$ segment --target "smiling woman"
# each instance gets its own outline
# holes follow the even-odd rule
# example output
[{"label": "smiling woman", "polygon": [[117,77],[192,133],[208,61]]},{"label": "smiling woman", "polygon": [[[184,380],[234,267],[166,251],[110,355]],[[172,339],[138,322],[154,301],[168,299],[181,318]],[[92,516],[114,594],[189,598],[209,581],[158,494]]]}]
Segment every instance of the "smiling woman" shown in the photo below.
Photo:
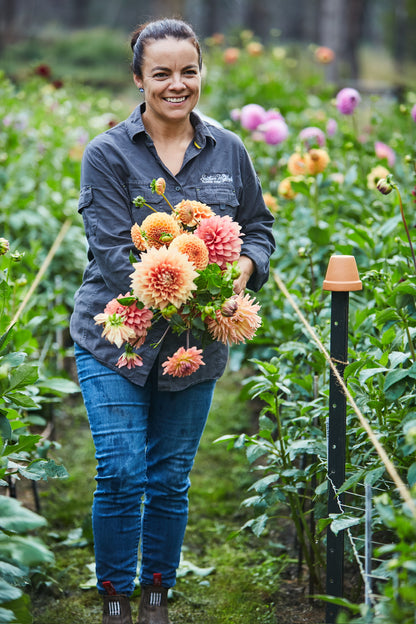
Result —
[{"label": "smiling woman", "polygon": [[[274,243],[271,229],[273,218],[265,206],[260,184],[242,141],[232,133],[201,119],[194,111],[200,95],[202,62],[199,44],[191,26],[179,20],[164,19],[139,27],[132,37],[134,83],[144,94],[144,102],[124,121],[92,140],[85,150],[82,165],[79,210],[83,217],[89,246],[87,266],[71,320],[71,334],[74,340],[78,375],[98,457],[97,486],[93,506],[93,527],[98,591],[104,596],[103,624],[132,624],[129,598],[135,587],[139,542],[141,546],[140,574],[141,594],[137,624],[168,624],[167,590],[174,585],[187,521],[190,473],[209,412],[215,384],[225,370],[229,347],[217,338],[206,347],[192,335],[193,347],[189,349],[189,335],[173,333],[164,318],[160,316],[134,351],[135,366],[116,367],[117,353],[94,320],[109,302],[132,289],[130,255],[137,253],[130,233],[135,223],[144,223],[150,212],[150,204],[157,205],[158,223],[167,210],[163,224],[173,217],[170,210],[157,203],[161,196],[151,194],[150,180],[164,178],[163,188],[177,209],[184,208],[184,199],[212,210],[215,219],[237,220],[243,237],[236,268],[231,264],[218,270],[235,270],[234,291],[243,298],[246,286],[256,291],[266,282]],[[171,248],[164,244],[158,251],[164,256],[164,269],[155,273],[168,297],[185,292],[183,283],[166,280],[183,273],[178,263],[185,255],[172,244]],[[140,279],[149,281],[153,250],[144,253],[134,267],[143,267]],[[189,290],[200,268],[189,260]],[[181,372],[177,376],[165,375],[167,366]],[[135,316],[143,315],[143,309],[136,309]]]}]

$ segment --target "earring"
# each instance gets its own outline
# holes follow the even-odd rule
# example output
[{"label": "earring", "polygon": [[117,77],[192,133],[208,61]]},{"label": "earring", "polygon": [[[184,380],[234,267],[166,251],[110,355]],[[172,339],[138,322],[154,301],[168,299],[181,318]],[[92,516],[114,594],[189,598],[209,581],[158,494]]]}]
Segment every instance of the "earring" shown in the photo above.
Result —
[{"label": "earring", "polygon": [[142,93],[144,93],[144,89],[143,88],[139,88],[139,92]]}]

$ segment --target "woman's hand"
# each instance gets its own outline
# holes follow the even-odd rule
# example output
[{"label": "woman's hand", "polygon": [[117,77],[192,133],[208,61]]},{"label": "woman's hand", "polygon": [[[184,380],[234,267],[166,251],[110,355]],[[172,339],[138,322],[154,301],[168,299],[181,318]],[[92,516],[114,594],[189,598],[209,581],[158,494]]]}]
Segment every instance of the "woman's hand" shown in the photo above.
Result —
[{"label": "woman's hand", "polygon": [[234,292],[237,294],[244,291],[246,287],[248,281],[255,269],[254,262],[247,256],[241,255],[238,261],[238,266],[240,270],[240,274],[238,278],[234,282]]}]

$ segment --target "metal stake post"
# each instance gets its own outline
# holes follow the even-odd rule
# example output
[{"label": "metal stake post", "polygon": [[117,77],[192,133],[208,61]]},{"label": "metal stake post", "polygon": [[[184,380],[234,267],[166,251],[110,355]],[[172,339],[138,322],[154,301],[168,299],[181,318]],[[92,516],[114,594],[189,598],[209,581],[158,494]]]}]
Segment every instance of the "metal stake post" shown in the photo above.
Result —
[{"label": "metal stake post", "polygon": [[[324,290],[332,291],[331,310],[331,336],[330,351],[331,359],[342,378],[347,361],[348,343],[348,327],[349,291],[360,290],[362,286],[353,256],[332,256],[328,268],[323,286]],[[345,394],[332,369],[330,373],[329,414],[327,423],[328,473],[328,514],[340,514],[339,502],[336,493],[345,481],[346,419],[346,399]],[[327,572],[326,591],[329,596],[343,597],[344,557],[344,532],[340,531],[336,536],[329,527],[327,533]],[[328,603],[326,610],[326,620],[327,624],[335,623],[340,606]],[[340,501],[342,505],[342,495]]]}]

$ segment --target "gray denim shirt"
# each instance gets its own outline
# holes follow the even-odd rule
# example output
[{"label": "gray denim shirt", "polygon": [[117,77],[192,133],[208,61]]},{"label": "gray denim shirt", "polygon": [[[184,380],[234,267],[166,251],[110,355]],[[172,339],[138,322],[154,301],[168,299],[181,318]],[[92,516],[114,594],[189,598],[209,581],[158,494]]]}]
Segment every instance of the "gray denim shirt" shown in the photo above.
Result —
[{"label": "gray denim shirt", "polygon": [[[144,385],[152,367],[156,362],[159,368],[158,385],[159,390],[181,390],[196,383],[219,378],[224,371],[228,356],[228,347],[220,342],[214,342],[204,349],[203,358],[205,364],[189,377],[177,378],[164,374],[161,364],[181,346],[186,344],[186,333],[179,336],[169,330],[159,346],[153,347],[166,332],[167,324],[162,318],[152,327],[143,346],[137,351],[143,359],[143,365],[132,369],[116,367],[117,359],[124,352],[101,336],[102,326],[96,325],[93,319],[95,315],[102,312],[108,301],[129,291],[131,286],[129,276],[133,270],[129,258],[131,250],[140,259],[131,239],[130,230],[135,221],[140,224],[151,211],[148,207],[136,208],[132,200],[140,194],[156,210],[171,212],[163,198],[151,192],[150,183],[154,178],[163,177],[166,181],[166,195],[173,206],[183,199],[197,200],[210,206],[218,215],[229,215],[241,225],[244,235],[241,253],[251,258],[256,268],[246,287],[257,291],[268,279],[269,259],[275,245],[272,230],[273,217],[265,206],[259,181],[247,152],[241,140],[231,132],[201,120],[194,112],[190,117],[195,130],[194,140],[188,146],[180,172],[174,177],[160,159],[150,137],[146,132],[142,120],[143,104],[135,109],[128,119],[96,137],[87,146],[82,160],[81,187],[78,210],[82,214],[88,245],[88,261],[81,286],[75,296],[75,305],[70,324],[71,336],[76,343],[91,353],[96,359],[140,386]],[[191,336],[190,346],[200,346]]]}]

